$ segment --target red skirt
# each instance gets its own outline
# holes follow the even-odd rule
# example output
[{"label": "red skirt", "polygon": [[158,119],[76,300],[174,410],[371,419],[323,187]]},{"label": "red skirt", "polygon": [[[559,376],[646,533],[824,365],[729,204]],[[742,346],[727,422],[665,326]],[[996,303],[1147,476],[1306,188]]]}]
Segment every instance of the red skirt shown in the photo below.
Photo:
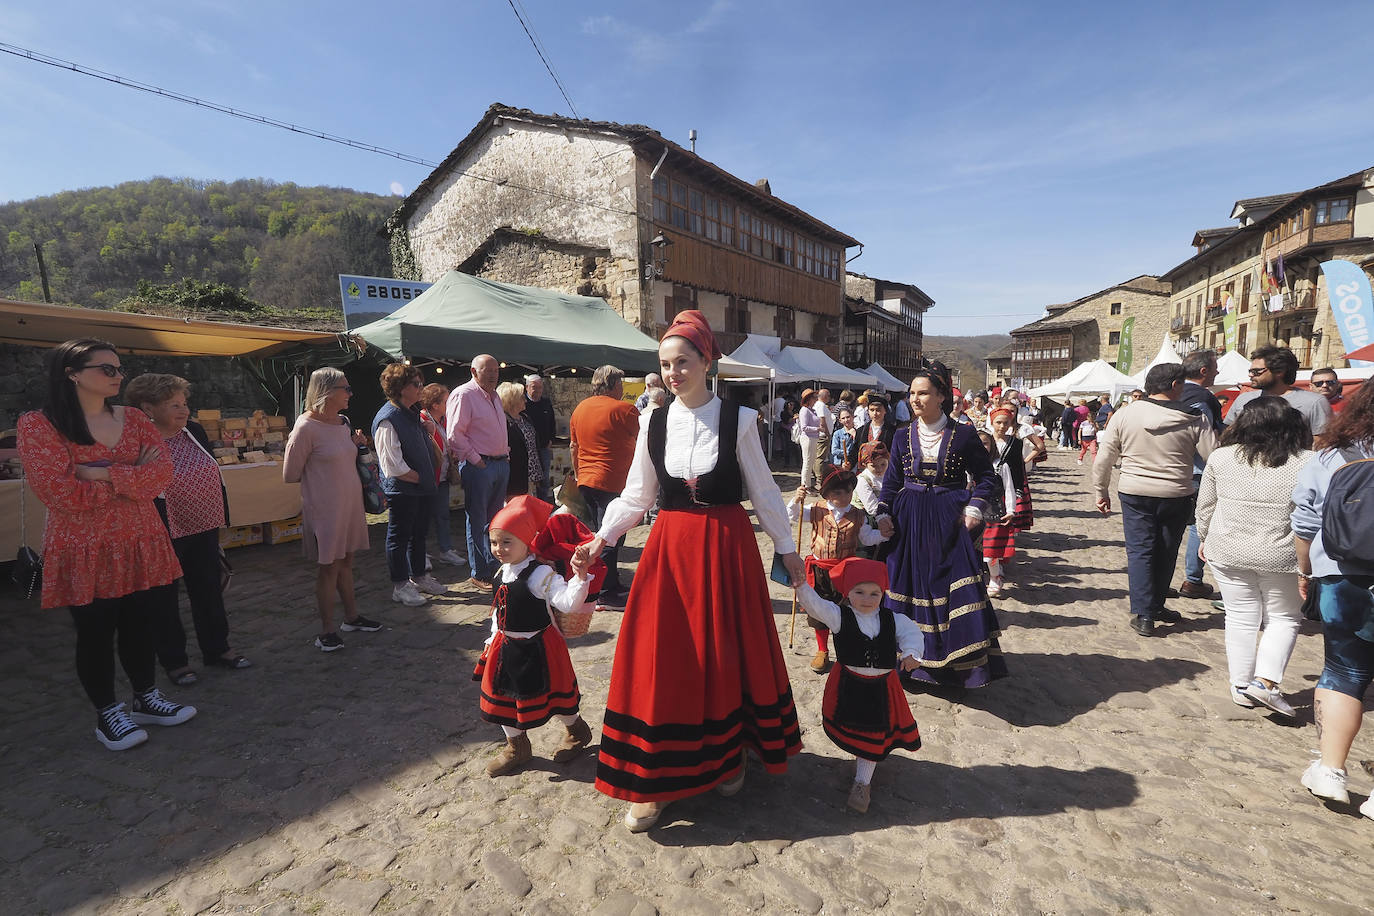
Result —
[{"label": "red skirt", "polygon": [[[921,742],[917,726],[900,683],[896,670],[875,677],[856,674],[837,662],[833,667],[828,678],[823,699],[823,728],[835,745],[860,758],[879,761],[888,756],[892,750],[900,748],[914,751],[920,748]],[[847,679],[862,690],[881,690],[886,696],[887,715],[885,725],[848,719],[838,711],[842,682]]]},{"label": "red skirt", "polygon": [[769,773],[785,772],[788,757],[802,749],[798,722],[754,531],[745,510],[739,504],[696,510],[661,510],[644,549],[627,603],[613,661],[595,787],[608,796],[634,802],[669,801],[702,793],[738,774],[742,749],[752,749]]},{"label": "red skirt", "polygon": [[[579,714],[580,694],[575,674],[564,638],[556,626],[548,626],[537,636],[527,639],[509,639],[499,631],[483,652],[474,670],[473,680],[480,681],[479,709],[483,718],[496,724],[527,730],[539,727],[556,715],[575,715]],[[524,648],[542,648],[546,667],[546,688],[537,693],[526,691],[524,697],[518,698],[503,691],[500,667],[494,660],[502,658],[502,647],[508,642]],[[537,641],[540,647],[527,647]]]},{"label": "red skirt", "polygon": [[1030,490],[1027,485],[1019,492],[1013,517],[1009,523],[989,525],[984,528],[982,545],[984,558],[990,560],[1010,559],[1014,554],[1014,544],[1016,533],[1033,527],[1033,513]]}]

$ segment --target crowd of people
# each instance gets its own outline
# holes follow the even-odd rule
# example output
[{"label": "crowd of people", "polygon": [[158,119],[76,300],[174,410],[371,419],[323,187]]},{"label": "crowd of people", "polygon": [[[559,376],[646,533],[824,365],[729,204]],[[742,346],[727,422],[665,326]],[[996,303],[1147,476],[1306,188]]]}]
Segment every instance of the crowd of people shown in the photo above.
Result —
[{"label": "crowd of people", "polygon": [[[682,311],[659,343],[659,369],[636,404],[625,400],[623,371],[603,365],[569,419],[571,466],[555,504],[550,451],[557,425],[540,376],[502,384],[494,356],[474,357],[467,382],[449,391],[406,363],[387,364],[378,381],[386,399],[366,434],[345,415],[354,390],[340,369],[316,369],[283,456],[282,479],[301,484],[303,552],[315,570],[320,651],[343,649],[341,633],[376,633],[384,624],[360,613],[354,586],[354,554],[370,546],[357,465],[360,445],[374,447],[387,504],[385,555],[393,602],[414,607],[451,591],[430,572],[435,561],[468,571],[462,587],[492,601],[491,635],[477,664],[480,716],[501,728],[505,742],[486,770],[495,778],[517,771],[534,757],[528,732],[555,719],[564,727],[553,760],[574,760],[593,739],[563,632],[598,609],[623,609],[599,745],[596,789],[629,804],[624,821],[632,832],[651,829],[671,801],[712,791],[740,792],[751,755],[767,773],[784,772],[802,734],[745,495],[777,552],[774,575],[794,587],[817,639],[811,670],[826,676],[823,733],[856,760],[847,805],[866,812],[875,765],[896,749],[917,750],[921,739],[902,689],[978,689],[1010,674],[993,599],[1012,587],[1016,537],[1034,525],[1032,486],[1054,434],[1033,403],[1017,391],[959,392],[942,366],[919,369],[904,393],[816,389],[781,395],[760,412],[711,392],[707,370],[721,352],[704,316]],[[1150,368],[1142,390],[1110,402],[1067,404],[1059,417],[1060,447],[1093,459],[1089,480],[1098,511],[1122,510],[1131,627],[1142,637],[1181,620],[1169,597],[1211,598],[1205,570],[1220,588],[1230,700],[1295,718],[1282,686],[1304,615],[1322,621],[1326,660],[1314,701],[1321,755],[1300,779],[1318,797],[1348,801],[1345,766],[1374,671],[1374,553],[1357,496],[1374,483],[1374,383],[1345,398],[1335,371],[1314,372],[1314,392],[1297,387],[1292,351],[1264,346],[1254,352],[1249,391],[1224,410],[1210,390],[1217,366],[1210,352]],[[155,684],[158,661],[173,685],[194,684],[177,598],[184,583],[203,664],[236,671],[252,664],[230,641],[217,531],[230,522],[228,500],[206,433],[190,420],[188,382],[170,374],[133,378],[119,407],[124,369],[112,344],[83,338],[48,353],[48,403],[20,420],[19,445],[31,487],[48,508],[42,606],[69,608],[77,633],[77,675],[96,711],[96,738],[117,751],[148,740],[144,725],[180,725],[197,711],[164,696]],[[647,517],[653,523],[632,582],[618,555],[627,532]],[[785,505],[766,457],[771,437],[774,457],[800,469],[801,487]],[[455,481],[463,487],[466,552],[452,543],[450,496]],[[115,696],[116,653],[134,693],[128,706]],[[1186,543],[1185,578],[1176,591],[1170,581]]]}]

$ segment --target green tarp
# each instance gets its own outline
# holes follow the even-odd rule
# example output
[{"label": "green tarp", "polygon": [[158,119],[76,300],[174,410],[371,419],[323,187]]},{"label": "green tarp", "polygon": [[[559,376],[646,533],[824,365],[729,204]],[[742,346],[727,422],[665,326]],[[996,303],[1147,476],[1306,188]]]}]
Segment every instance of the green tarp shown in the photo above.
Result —
[{"label": "green tarp", "polygon": [[570,295],[537,288],[497,282],[450,271],[428,290],[390,315],[353,331],[370,345],[398,358],[443,360],[464,363],[485,352],[504,362],[539,367],[565,366],[589,368],[611,363],[624,370],[646,372],[658,369],[657,342],[628,324],[601,298]]}]

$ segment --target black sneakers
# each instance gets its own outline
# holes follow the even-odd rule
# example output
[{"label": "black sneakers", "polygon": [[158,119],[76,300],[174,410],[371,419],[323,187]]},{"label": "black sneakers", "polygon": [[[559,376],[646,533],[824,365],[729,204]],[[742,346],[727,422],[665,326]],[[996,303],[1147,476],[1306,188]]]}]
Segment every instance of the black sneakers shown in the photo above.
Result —
[{"label": "black sneakers", "polygon": [[97,719],[96,738],[108,749],[114,751],[126,750],[145,742],[148,738],[147,732],[136,725],[126,710],[125,704],[119,703],[110,706],[98,712]]},{"label": "black sneakers", "polygon": [[350,621],[346,620],[340,624],[340,629],[346,632],[358,631],[369,632],[376,632],[382,629],[384,625],[360,615]]},{"label": "black sneakers", "polygon": [[131,717],[133,722],[144,725],[172,726],[182,724],[195,716],[197,712],[195,707],[178,704],[165,698],[155,686],[144,693],[136,695],[133,700]]},{"label": "black sneakers", "polygon": [[315,640],[315,646],[325,652],[331,652],[343,649],[344,644],[337,633],[332,632],[319,635]]}]

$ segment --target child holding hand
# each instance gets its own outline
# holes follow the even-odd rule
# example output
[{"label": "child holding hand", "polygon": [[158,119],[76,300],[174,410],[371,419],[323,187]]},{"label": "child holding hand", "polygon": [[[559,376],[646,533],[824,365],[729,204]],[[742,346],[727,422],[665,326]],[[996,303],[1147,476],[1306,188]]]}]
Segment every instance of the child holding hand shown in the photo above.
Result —
[{"label": "child holding hand", "polygon": [[534,555],[533,546],[548,524],[553,507],[535,497],[524,495],[513,498],[491,521],[490,542],[493,555],[500,563],[493,599],[492,632],[472,678],[481,682],[479,705],[481,717],[502,727],[507,743],[486,768],[492,778],[515,772],[533,757],[527,731],[557,718],[567,732],[552,756],[556,763],[571,762],[591,740],[591,729],[579,714],[580,694],[567,645],[551,614],[551,607],[566,612],[577,610],[585,603],[590,581],[580,574],[566,580]]},{"label": "child holding hand", "polygon": [[898,663],[905,672],[919,668],[923,637],[915,622],[881,605],[889,581],[885,564],[861,558],[848,558],[832,568],[829,580],[844,597],[838,604],[821,598],[811,586],[803,584],[798,590],[798,599],[811,616],[825,623],[834,634],[838,663],[832,670],[825,688],[823,704],[823,728],[834,744],[856,757],[855,777],[846,805],[857,813],[867,812],[870,801],[870,784],[877,764],[898,747],[914,751],[922,745],[917,726],[896,673]]},{"label": "child holding hand", "polygon": [[[829,466],[824,471],[819,493],[826,503],[808,507],[804,506],[808,491],[802,486],[788,505],[789,520],[794,523],[803,518],[810,522],[812,529],[811,551],[804,559],[807,581],[822,597],[839,601],[843,595],[831,589],[827,572],[840,561],[858,555],[860,547],[872,547],[885,540],[884,534],[869,525],[865,509],[852,503],[858,479],[853,471]],[[816,635],[817,651],[810,665],[814,673],[823,674],[829,667],[829,631],[824,623],[812,617],[811,623]]]}]

